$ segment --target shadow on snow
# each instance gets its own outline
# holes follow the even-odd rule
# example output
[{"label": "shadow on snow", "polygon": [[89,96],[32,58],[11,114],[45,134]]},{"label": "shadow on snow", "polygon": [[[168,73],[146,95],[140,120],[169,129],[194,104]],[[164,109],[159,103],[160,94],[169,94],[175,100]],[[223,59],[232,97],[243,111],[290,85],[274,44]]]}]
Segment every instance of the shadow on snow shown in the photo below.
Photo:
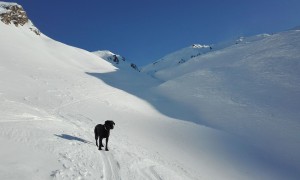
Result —
[{"label": "shadow on snow", "polygon": [[[163,114],[169,117],[185,121],[189,121],[215,129],[219,129],[217,127],[213,127],[201,120],[202,118],[195,114],[195,109],[190,109],[184,104],[174,101],[162,96],[155,92],[155,87],[157,87],[164,82],[152,78],[145,74],[137,72],[126,72],[126,70],[116,70],[118,71],[107,73],[96,73],[86,72],[86,74],[95,77],[109,85],[113,87],[124,91],[146,101],[151,105],[157,110]],[[260,165],[264,164],[268,167],[272,167],[277,170],[286,175],[286,177],[298,177],[300,176],[298,171],[295,171],[294,167],[287,166],[276,159],[263,152],[256,147],[252,145],[245,144],[243,139],[238,138],[234,140],[233,139],[224,137],[219,139],[214,139],[218,147],[218,149],[222,150],[218,153],[223,153],[238,164],[249,161],[250,165],[253,158],[255,159],[259,158]],[[65,138],[71,140],[78,140],[86,143],[87,141],[75,137],[73,138],[63,136],[62,138]],[[133,74],[136,73],[135,75],[127,75],[129,74]],[[256,162],[251,165],[255,166]]]},{"label": "shadow on snow", "polygon": [[121,70],[116,70],[118,71],[107,73],[95,73],[85,72],[89,75],[97,78],[103,81],[110,86],[117,88],[146,101],[151,105],[158,111],[163,114],[169,117],[186,121],[194,122],[199,124],[207,126],[199,121],[199,115],[198,117],[194,114],[193,110],[187,108],[185,104],[175,102],[167,98],[162,96],[155,92],[155,87],[159,86],[162,82],[147,75],[142,73],[136,72],[130,72],[130,74],[136,74],[134,75],[128,76],[128,72]]},{"label": "shadow on snow", "polygon": [[85,143],[92,144],[92,142],[86,140],[78,137],[66,134],[62,134],[60,135],[54,134],[54,135],[63,139],[69,140],[74,141],[72,140],[81,142]]}]

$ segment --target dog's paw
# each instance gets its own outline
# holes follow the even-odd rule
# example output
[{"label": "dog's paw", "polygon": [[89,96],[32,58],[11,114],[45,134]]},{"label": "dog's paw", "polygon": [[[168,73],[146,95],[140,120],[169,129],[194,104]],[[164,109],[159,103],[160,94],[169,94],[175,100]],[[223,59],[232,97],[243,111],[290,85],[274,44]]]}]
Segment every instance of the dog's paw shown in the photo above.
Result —
[{"label": "dog's paw", "polygon": [[110,151],[107,149],[105,149],[105,151]]}]

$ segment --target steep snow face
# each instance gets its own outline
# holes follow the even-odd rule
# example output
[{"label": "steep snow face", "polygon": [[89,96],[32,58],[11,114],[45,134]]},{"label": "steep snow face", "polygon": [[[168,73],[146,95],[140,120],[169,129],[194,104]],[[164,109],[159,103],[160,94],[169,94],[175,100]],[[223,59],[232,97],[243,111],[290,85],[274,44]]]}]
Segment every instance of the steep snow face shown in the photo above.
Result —
[{"label": "steep snow face", "polygon": [[183,104],[196,114],[197,118],[190,118],[190,121],[236,134],[245,138],[285,165],[300,170],[300,156],[298,152],[300,151],[300,123],[299,119],[300,115],[299,109],[300,105],[300,30],[292,30],[272,35],[263,35],[250,38],[242,38],[239,43],[232,45],[228,47],[199,56],[179,66],[172,66],[156,72],[155,77],[166,81],[157,88],[157,91],[179,103]]}]

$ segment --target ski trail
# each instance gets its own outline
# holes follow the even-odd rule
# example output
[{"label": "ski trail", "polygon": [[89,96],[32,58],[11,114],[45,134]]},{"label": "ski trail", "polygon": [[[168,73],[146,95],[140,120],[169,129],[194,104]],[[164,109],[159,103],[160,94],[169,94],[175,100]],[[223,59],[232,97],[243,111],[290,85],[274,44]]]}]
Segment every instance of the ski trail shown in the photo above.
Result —
[{"label": "ski trail", "polygon": [[105,152],[100,152],[101,160],[101,161],[103,165],[103,170],[102,168],[103,176],[100,178],[103,178],[105,180],[112,180],[112,174],[113,176],[112,169],[113,168],[111,168],[109,163],[104,153]]},{"label": "ski trail", "polygon": [[[163,159],[159,158],[158,162],[137,155],[142,151],[147,153],[147,150],[137,147],[137,152],[130,153],[127,149],[122,149],[130,156],[126,157],[120,156],[117,154],[125,154],[122,151],[111,149],[107,152],[103,150],[99,151],[94,143],[91,144],[87,144],[89,145],[88,149],[81,149],[84,155],[77,154],[73,152],[73,157],[80,157],[75,161],[78,165],[74,165],[71,169],[70,165],[72,161],[70,157],[70,153],[61,155],[61,161],[63,164],[64,170],[58,173],[61,177],[75,179],[88,178],[91,173],[97,173],[96,177],[105,180],[121,180],[121,165],[130,172],[129,176],[133,179],[144,179],[153,180],[172,179],[163,175],[167,173],[172,177],[177,177],[180,179],[184,179],[184,178],[173,170],[171,170],[165,167],[165,162],[159,162]],[[91,100],[99,99],[111,95],[118,93],[116,92],[109,92],[111,93],[106,93],[99,96],[95,96],[67,103],[55,109],[54,113],[71,124],[80,131],[76,131],[76,137],[82,138],[90,140],[94,140],[93,133],[93,129],[95,124],[94,120],[88,117],[83,114],[69,113],[68,108],[74,108],[82,103],[86,103]],[[81,166],[81,165],[83,161],[89,167]],[[98,161],[92,163],[87,161]],[[76,146],[80,144],[76,143],[73,145]],[[118,157],[114,158],[114,153]],[[92,155],[88,154],[90,153],[95,153]],[[118,147],[121,148],[122,145]]]},{"label": "ski trail", "polygon": [[[110,180],[121,180],[119,169],[120,165],[114,158],[111,151],[109,152],[103,151],[99,151],[94,143],[89,142],[89,143],[82,144],[87,147],[89,150],[76,147],[78,146],[82,147],[81,142],[73,142],[74,146],[83,154],[72,152],[71,154],[78,158],[76,161],[72,161],[70,157],[63,154],[61,157],[60,161],[65,169],[55,174],[61,175],[59,177],[75,179],[87,178],[92,173],[87,169],[92,169],[92,172],[98,171],[98,175],[95,177],[100,177],[101,179]],[[64,119],[69,123],[76,127],[80,131],[77,131],[76,136],[80,138],[82,137],[85,139],[94,140],[92,127],[94,126],[94,121],[91,119],[81,114],[72,114],[66,113],[57,108],[57,115]],[[64,107],[69,106],[88,100],[89,99],[78,101],[62,106]],[[90,168],[88,168],[79,165],[83,162]],[[70,167],[72,162],[77,163],[71,169]],[[82,172],[79,175],[76,171]],[[108,94],[113,94],[112,92]],[[70,152],[66,154],[70,154]]]},{"label": "ski trail", "polygon": [[111,152],[107,153],[104,153],[108,156],[105,156],[107,159],[109,163],[111,169],[113,173],[113,176],[114,180],[121,180],[120,174],[119,169],[120,171],[120,166],[119,162],[115,160]]},{"label": "ski trail", "polygon": [[107,180],[121,180],[119,173],[119,168],[117,164],[118,164],[113,158],[111,154],[111,152],[107,152],[101,151],[101,155],[103,166],[104,164],[103,169],[104,179]]}]

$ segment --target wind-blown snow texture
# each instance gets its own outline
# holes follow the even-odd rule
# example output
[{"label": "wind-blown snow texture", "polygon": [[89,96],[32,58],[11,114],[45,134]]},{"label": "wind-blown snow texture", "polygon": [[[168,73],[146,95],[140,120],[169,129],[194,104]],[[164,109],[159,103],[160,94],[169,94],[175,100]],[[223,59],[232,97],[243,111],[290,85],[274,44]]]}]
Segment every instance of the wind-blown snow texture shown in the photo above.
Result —
[{"label": "wind-blown snow texture", "polygon": [[[299,53],[299,31],[290,31],[278,34],[253,42],[229,47],[219,51],[209,50],[204,54],[171,69],[161,68],[159,80],[129,68],[116,67],[112,64],[92,53],[54,41],[42,34],[38,36],[25,26],[17,27],[0,23],[0,145],[0,179],[126,179],[130,180],[151,179],[271,179],[299,179],[299,125],[296,118],[299,114],[296,109],[299,101]],[[98,151],[94,143],[93,129],[96,124],[102,123],[107,119],[113,119],[117,125],[111,132],[109,151]],[[282,107],[279,102],[288,106]]]}]

